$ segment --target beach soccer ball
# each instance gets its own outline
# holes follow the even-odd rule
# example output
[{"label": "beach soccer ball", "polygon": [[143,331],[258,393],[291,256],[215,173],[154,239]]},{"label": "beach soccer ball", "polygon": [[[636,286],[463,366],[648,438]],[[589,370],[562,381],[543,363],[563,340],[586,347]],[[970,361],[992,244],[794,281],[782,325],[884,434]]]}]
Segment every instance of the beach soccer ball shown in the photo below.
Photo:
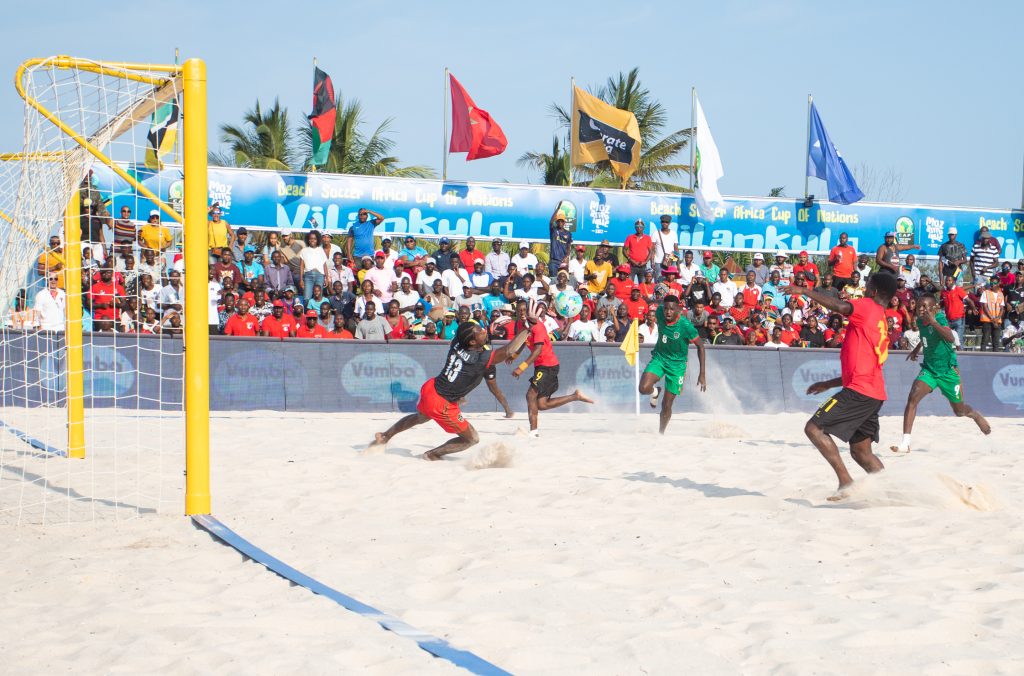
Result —
[{"label": "beach soccer ball", "polygon": [[579,314],[583,305],[583,301],[579,293],[570,289],[561,292],[556,296],[554,304],[555,308],[559,315],[568,318],[573,317]]}]

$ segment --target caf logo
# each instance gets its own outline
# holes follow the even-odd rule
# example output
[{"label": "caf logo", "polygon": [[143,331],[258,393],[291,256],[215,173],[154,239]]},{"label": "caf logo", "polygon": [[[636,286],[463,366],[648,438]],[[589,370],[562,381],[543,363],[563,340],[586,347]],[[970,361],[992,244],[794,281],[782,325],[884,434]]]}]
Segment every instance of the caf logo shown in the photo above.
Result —
[{"label": "caf logo", "polygon": [[913,219],[907,216],[901,216],[896,221],[895,225],[896,241],[900,244],[914,244],[915,227]]}]

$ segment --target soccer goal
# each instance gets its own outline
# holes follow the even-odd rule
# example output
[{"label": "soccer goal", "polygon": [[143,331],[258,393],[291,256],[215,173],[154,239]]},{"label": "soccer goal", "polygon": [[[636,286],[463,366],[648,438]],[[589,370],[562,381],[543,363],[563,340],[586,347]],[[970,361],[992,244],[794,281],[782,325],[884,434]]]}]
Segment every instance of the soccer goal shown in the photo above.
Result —
[{"label": "soccer goal", "polygon": [[23,147],[0,155],[0,523],[54,524],[96,519],[121,519],[162,512],[180,512],[183,499],[187,515],[210,513],[208,443],[207,152],[205,63],[195,58],[178,65],[117,63],[59,56],[26,60],[16,71],[15,86],[24,103]]}]

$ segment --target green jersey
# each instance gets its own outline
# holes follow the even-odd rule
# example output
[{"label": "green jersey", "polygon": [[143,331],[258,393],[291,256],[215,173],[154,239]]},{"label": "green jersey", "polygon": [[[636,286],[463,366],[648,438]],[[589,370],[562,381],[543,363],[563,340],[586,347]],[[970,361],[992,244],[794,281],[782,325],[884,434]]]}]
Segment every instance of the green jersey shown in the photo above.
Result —
[{"label": "green jersey", "polygon": [[[954,344],[944,340],[936,329],[928,324],[920,328],[920,337],[923,349],[923,367],[936,373],[943,374],[958,367]],[[940,310],[936,316],[936,323],[941,326],[948,327],[948,322],[944,313]]]},{"label": "green jersey", "polygon": [[698,336],[697,330],[690,321],[680,314],[675,323],[670,324],[666,321],[663,308],[659,307],[656,314],[658,327],[658,339],[653,351],[654,355],[666,361],[685,364],[687,360],[689,342]]}]

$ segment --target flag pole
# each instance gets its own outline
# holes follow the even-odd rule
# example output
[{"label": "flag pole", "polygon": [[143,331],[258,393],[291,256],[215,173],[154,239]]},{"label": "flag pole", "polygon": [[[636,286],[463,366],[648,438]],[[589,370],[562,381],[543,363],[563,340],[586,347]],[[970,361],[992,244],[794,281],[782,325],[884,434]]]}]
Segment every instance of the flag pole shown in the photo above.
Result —
[{"label": "flag pole", "polygon": [[[183,134],[176,134],[174,146],[174,163],[180,165],[181,163],[181,142]],[[175,58],[174,62],[175,66],[179,65],[180,51],[178,47],[175,47]]]},{"label": "flag pole", "polygon": [[1022,184],[1021,205],[1021,209],[1024,210],[1024,167],[1022,167]]},{"label": "flag pole", "polygon": [[444,75],[443,102],[443,161],[442,180],[446,182],[447,178],[448,144],[447,136],[448,132],[447,126],[448,116],[449,84],[449,69],[445,66]]},{"label": "flag pole", "polygon": [[[316,70],[318,66],[318,60],[316,56],[313,57],[314,75],[314,87],[315,89],[316,74]],[[310,173],[316,173],[316,167],[315,162],[311,161],[310,169]]]},{"label": "flag pole", "polygon": [[569,187],[574,186],[574,171],[575,163],[574,152],[575,146],[573,133],[575,116],[575,80],[573,76],[570,76],[570,105],[569,110],[570,120],[568,140],[570,158],[569,177]]},{"label": "flag pole", "polygon": [[690,191],[693,192],[695,184],[695,171],[696,135],[696,123],[695,114],[696,92],[695,87],[691,87],[691,118],[690,137],[689,141],[690,145]]},{"label": "flag pole", "polygon": [[635,385],[634,389],[635,395],[635,415],[640,416],[640,394],[639,390],[640,384],[640,365],[639,352],[637,352],[634,364],[634,375]]},{"label": "flag pole", "polygon": [[808,97],[807,110],[807,128],[805,140],[803,161],[804,165],[805,180],[804,199],[806,200],[809,194],[809,176],[807,172],[807,164],[808,158],[811,128],[811,113],[812,97],[809,93]]}]

